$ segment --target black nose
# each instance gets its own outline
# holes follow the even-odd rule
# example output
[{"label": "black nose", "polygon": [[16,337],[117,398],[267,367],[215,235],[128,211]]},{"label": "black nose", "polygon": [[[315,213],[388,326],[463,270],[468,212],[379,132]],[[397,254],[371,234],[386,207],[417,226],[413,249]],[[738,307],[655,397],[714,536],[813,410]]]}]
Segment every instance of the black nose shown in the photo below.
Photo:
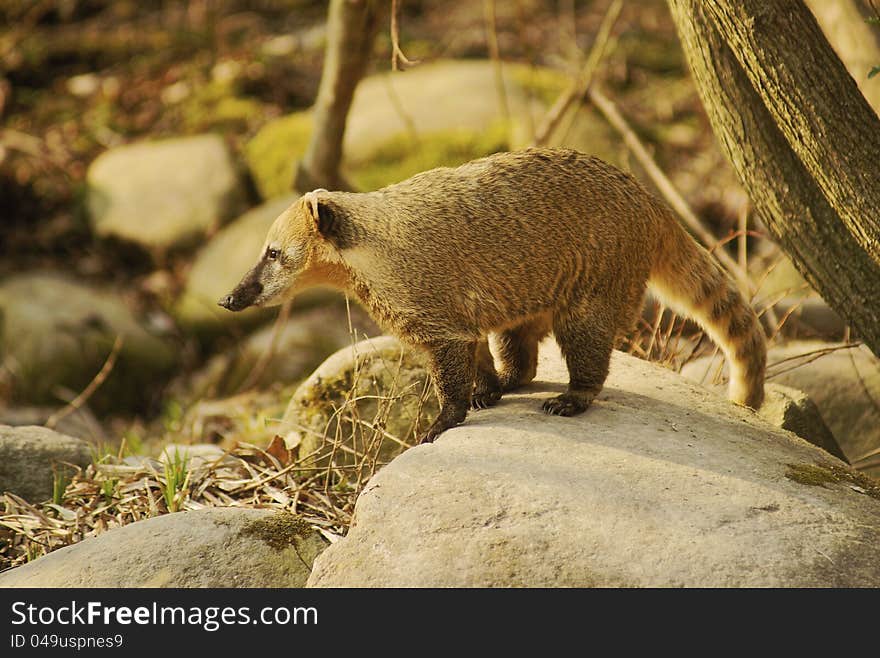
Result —
[{"label": "black nose", "polygon": [[232,310],[235,300],[233,295],[230,294],[218,301],[218,305],[229,310]]}]

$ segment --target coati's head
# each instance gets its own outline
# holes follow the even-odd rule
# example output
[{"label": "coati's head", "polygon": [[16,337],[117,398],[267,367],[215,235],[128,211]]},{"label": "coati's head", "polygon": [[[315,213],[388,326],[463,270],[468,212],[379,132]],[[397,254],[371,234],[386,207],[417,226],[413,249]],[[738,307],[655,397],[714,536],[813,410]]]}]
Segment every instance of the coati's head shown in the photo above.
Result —
[{"label": "coati's head", "polygon": [[219,300],[218,305],[232,311],[240,311],[252,306],[271,306],[280,304],[291,298],[297,290],[303,274],[325,259],[327,250],[332,247],[331,240],[336,217],[326,198],[320,197],[328,191],[321,189],[305,194],[278,217],[270,227],[259,258],[254,267],[246,273],[231,293]]}]

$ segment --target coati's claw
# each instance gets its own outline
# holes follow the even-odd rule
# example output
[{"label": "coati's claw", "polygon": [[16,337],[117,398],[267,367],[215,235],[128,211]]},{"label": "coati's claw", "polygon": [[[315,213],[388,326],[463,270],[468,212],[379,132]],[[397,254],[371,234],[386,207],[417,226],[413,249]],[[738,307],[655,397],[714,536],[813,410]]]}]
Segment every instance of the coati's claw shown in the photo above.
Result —
[{"label": "coati's claw", "polygon": [[544,412],[550,415],[571,416],[584,412],[589,405],[591,400],[587,399],[583,396],[570,393],[565,393],[549,399],[544,402],[542,408]]},{"label": "coati's claw", "polygon": [[433,443],[436,438],[442,432],[436,432],[430,429],[420,437],[418,439],[417,443],[420,444]]},{"label": "coati's claw", "polygon": [[495,405],[501,399],[502,395],[501,391],[496,391],[486,391],[472,394],[471,401],[471,407],[476,410],[485,409]]}]

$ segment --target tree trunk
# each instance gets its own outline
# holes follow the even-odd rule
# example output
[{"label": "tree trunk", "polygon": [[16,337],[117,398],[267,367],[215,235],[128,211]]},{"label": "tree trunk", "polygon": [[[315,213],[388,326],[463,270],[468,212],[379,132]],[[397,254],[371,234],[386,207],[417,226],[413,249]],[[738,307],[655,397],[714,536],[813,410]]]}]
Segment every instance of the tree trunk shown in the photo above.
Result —
[{"label": "tree trunk", "polygon": [[[837,312],[847,319],[874,353],[880,356],[880,185],[876,179],[877,155],[880,151],[880,122],[823,36],[814,18],[800,0],[777,0],[766,4],[752,0],[668,0],[681,40],[703,102],[718,139],[737,172],[765,225],[805,278]],[[810,49],[811,57],[802,57],[806,48]]]},{"label": "tree trunk", "polygon": [[869,79],[868,74],[873,67],[880,65],[880,27],[868,24],[865,19],[871,17],[874,13],[861,11],[859,0],[806,0],[806,3],[816,18],[824,34],[847,69],[853,77],[865,97],[876,112],[880,115],[880,78]]},{"label": "tree trunk", "polygon": [[333,190],[351,189],[340,173],[343,140],[347,116],[357,85],[363,76],[370,58],[373,42],[382,14],[382,3],[377,0],[331,0],[328,12],[326,48],[321,80],[313,112],[313,128],[308,147],[297,168],[294,184],[295,189],[303,192],[322,187]]}]

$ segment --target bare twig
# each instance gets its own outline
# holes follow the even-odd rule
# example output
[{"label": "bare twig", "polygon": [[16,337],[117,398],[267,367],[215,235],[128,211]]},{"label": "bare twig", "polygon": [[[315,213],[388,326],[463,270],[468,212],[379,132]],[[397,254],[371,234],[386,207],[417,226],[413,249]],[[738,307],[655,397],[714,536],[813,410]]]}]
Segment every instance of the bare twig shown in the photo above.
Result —
[{"label": "bare twig", "polygon": [[55,427],[58,422],[70,414],[80,409],[104,382],[112,371],[124,341],[122,335],[117,335],[110,353],[99,371],[85,389],[64,407],[50,416],[45,423],[46,427],[51,429]]},{"label": "bare twig", "polygon": [[547,113],[537,130],[533,142],[537,147],[546,144],[550,136],[558,126],[562,118],[570,107],[586,95],[592,84],[594,75],[604,56],[610,35],[622,8],[622,0],[613,0],[606,12],[593,43],[591,50],[581,71],[565,92],[557,98],[553,105]]},{"label": "bare twig", "polygon": [[504,82],[497,35],[496,12],[495,0],[484,0],[484,17],[485,21],[489,53],[492,61],[497,95],[501,113],[506,125],[509,125],[510,115],[509,105]]},{"label": "bare twig", "polygon": [[775,361],[767,366],[768,371],[789,362],[801,359],[806,359],[792,367],[779,370],[767,375],[767,380],[808,364],[830,353],[841,350],[857,348],[863,343],[859,342],[853,342],[820,349],[814,350]]},{"label": "bare twig", "polygon": [[398,22],[399,0],[392,0],[391,15],[391,30],[392,53],[391,62],[393,71],[404,70],[401,65],[410,66],[417,64],[418,60],[409,60],[400,48],[399,39],[399,27]]},{"label": "bare twig", "polygon": [[414,142],[418,143],[419,137],[415,122],[411,114],[407,112],[401,100],[394,87],[389,73],[382,76],[389,99],[394,109],[404,124],[408,133]]}]

